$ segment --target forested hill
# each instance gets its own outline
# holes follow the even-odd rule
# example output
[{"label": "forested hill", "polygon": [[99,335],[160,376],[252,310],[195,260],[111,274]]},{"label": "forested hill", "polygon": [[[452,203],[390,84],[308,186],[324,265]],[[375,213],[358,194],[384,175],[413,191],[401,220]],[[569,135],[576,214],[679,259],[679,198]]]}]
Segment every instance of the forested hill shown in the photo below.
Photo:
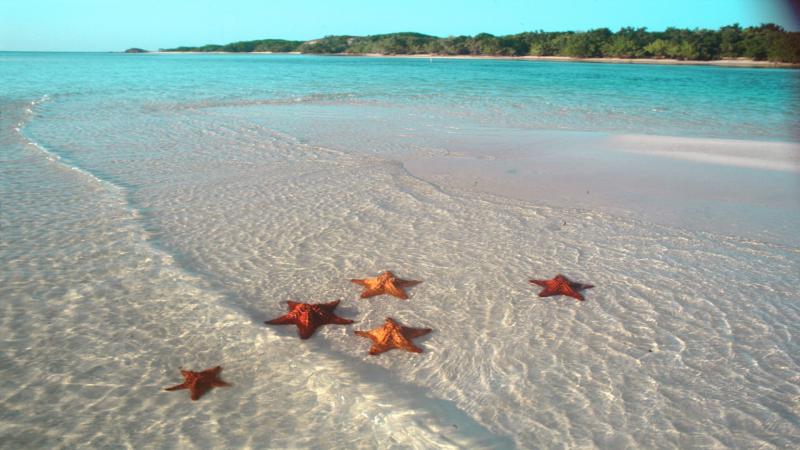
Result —
[{"label": "forested hill", "polygon": [[200,47],[180,47],[161,51],[226,52],[295,52],[315,54],[383,54],[388,55],[411,54],[511,56],[615,57],[620,58],[667,58],[683,60],[716,60],[726,58],[743,58],[781,62],[800,63],[800,32],[790,32],[774,24],[743,28],[735,24],[717,30],[668,28],[664,31],[648,31],[644,28],[623,28],[616,32],[603,28],[580,32],[527,32],[511,35],[499,36],[483,33],[473,36],[454,36],[443,38],[417,33],[399,33],[365,36],[331,36],[309,41],[294,41],[275,39],[236,42],[225,45],[210,44]]},{"label": "forested hill", "polygon": [[225,45],[209,44],[199,47],[190,47],[184,46],[171,49],[161,49],[161,51],[172,52],[295,52],[305,41],[296,41],[277,39],[262,39],[264,40],[243,41],[231,43]]}]

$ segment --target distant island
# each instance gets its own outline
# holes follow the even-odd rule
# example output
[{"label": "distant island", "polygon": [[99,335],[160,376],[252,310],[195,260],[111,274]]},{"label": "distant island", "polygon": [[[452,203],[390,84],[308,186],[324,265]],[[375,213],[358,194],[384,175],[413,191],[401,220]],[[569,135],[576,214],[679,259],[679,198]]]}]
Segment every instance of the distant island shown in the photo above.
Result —
[{"label": "distant island", "polygon": [[364,36],[330,36],[308,41],[270,39],[234,42],[224,45],[210,44],[198,47],[181,47],[159,50],[163,52],[255,52],[321,54],[349,54],[465,56],[606,58],[625,59],[672,59],[682,61],[710,61],[740,59],[800,64],[800,32],[790,32],[775,24],[764,24],[757,27],[742,28],[737,23],[716,30],[668,28],[664,31],[648,31],[644,28],[625,27],[614,33],[606,27],[582,32],[551,32],[539,31],[500,36],[483,33],[472,36],[452,36],[443,38],[417,33],[409,32]]},{"label": "distant island", "polygon": [[124,51],[126,52],[123,53],[148,53],[148,51],[140,48],[130,48]]}]

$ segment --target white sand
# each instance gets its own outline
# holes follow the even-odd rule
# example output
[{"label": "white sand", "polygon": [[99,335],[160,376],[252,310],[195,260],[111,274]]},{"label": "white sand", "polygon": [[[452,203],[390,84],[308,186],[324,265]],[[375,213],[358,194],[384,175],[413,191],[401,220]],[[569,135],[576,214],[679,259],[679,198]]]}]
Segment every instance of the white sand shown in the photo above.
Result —
[{"label": "white sand", "polygon": [[484,192],[552,206],[565,205],[631,216],[666,225],[701,231],[708,231],[792,245],[800,244],[796,230],[800,229],[800,182],[798,178],[800,146],[789,143],[745,141],[654,136],[608,135],[589,133],[573,133],[529,132],[507,136],[471,137],[467,140],[456,139],[446,144],[447,154],[408,160],[403,164],[414,174],[437,184],[463,190]]},{"label": "white sand", "polygon": [[641,135],[618,135],[610,138],[608,145],[615,149],[623,150],[650,155],[654,155],[712,164],[770,170],[793,172],[800,172],[800,144],[781,142],[760,142],[736,140],[710,139],[696,139],[690,138]]},{"label": "white sand", "polygon": [[[537,169],[583,189],[581,171],[613,164],[615,152],[595,153],[590,167],[564,166],[560,153],[574,159],[586,138],[552,134],[546,139],[561,147],[527,160],[522,149],[509,148],[502,156],[469,154],[465,147],[430,183],[408,173],[390,145],[372,154],[317,145],[319,135],[301,140],[263,126],[275,113],[260,105],[250,107],[153,112],[129,116],[131,133],[122,133],[97,110],[77,116],[54,108],[18,133],[4,133],[4,176],[15,175],[2,194],[21,215],[2,214],[1,283],[4,374],[1,434],[12,447],[93,446],[252,447],[466,448],[635,447],[794,447],[798,444],[797,404],[800,388],[796,339],[800,318],[796,297],[800,259],[797,246],[662,225],[650,220],[565,204],[554,206],[499,197],[457,182],[463,171],[454,160],[475,160],[483,181],[503,182],[487,164],[505,160],[518,171]],[[341,298],[340,315],[358,320],[354,326],[322,327],[311,341],[301,342],[290,327],[267,328],[262,322],[285,312],[284,300],[326,301]],[[377,357],[367,355],[368,343],[351,332],[376,326],[387,316],[435,331],[419,341],[423,355],[394,352]],[[384,297],[361,301],[349,278],[369,276],[387,268],[404,277],[424,280],[407,303]],[[195,404],[185,394],[159,390],[178,382],[178,367],[200,369],[221,364],[231,388],[215,390]],[[560,273],[595,285],[584,304],[568,298],[539,299],[527,279]],[[340,136],[353,147],[371,144],[366,133],[356,127]],[[117,187],[109,188],[70,168],[71,163]],[[417,160],[429,166],[439,152],[418,151]],[[638,161],[655,172],[669,158]],[[41,148],[72,156],[48,161]],[[405,167],[413,165],[404,141]],[[615,179],[620,172],[609,171],[599,176]]]}]

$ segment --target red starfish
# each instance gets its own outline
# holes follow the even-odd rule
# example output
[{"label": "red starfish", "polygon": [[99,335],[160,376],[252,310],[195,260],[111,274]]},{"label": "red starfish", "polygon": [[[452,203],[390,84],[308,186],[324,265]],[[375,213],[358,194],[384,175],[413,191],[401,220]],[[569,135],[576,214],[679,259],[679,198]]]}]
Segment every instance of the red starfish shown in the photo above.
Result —
[{"label": "red starfish", "polygon": [[315,331],[317,327],[327,324],[350,324],[354,321],[336,316],[333,312],[340,301],[338,300],[333,302],[317,304],[300,303],[288,301],[289,312],[281,317],[267,321],[264,323],[276,325],[296,324],[298,328],[298,333],[301,339],[307,339],[311,337]]},{"label": "red starfish", "polygon": [[529,280],[530,283],[544,287],[545,289],[538,294],[541,297],[545,297],[555,295],[564,295],[572,297],[580,301],[584,301],[584,297],[578,291],[595,287],[589,284],[584,284],[573,282],[566,278],[565,276],[558,274],[553,279],[547,280]]},{"label": "red starfish", "polygon": [[170,391],[185,389],[190,389],[190,396],[193,401],[197,400],[209,390],[214,387],[225,387],[230,385],[224,381],[219,379],[219,375],[222,370],[221,365],[198,372],[186,370],[180,370],[185,380],[184,383],[164,389]]},{"label": "red starfish", "polygon": [[421,336],[431,332],[431,329],[425,328],[413,328],[402,326],[397,322],[390,318],[386,318],[384,325],[380,327],[367,331],[355,331],[355,335],[368,338],[372,340],[373,344],[369,352],[370,355],[376,355],[395,348],[402,349],[410,352],[421,353],[423,350],[416,346],[410,339]]},{"label": "red starfish", "polygon": [[401,299],[408,299],[408,295],[403,288],[413,286],[422,282],[421,281],[411,280],[405,280],[395,277],[391,271],[385,271],[375,278],[363,279],[351,279],[351,282],[364,286],[364,289],[361,294],[361,298],[367,298],[383,294],[391,295]]}]

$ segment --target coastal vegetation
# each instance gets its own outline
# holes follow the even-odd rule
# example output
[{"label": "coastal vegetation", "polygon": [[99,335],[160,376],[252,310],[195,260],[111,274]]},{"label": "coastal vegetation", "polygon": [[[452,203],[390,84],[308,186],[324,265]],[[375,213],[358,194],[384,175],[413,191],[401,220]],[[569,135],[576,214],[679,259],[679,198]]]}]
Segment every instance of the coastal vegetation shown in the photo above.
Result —
[{"label": "coastal vegetation", "polygon": [[417,54],[495,56],[559,56],[589,58],[644,58],[710,61],[724,59],[743,58],[761,61],[800,63],[800,32],[792,32],[774,24],[765,24],[755,27],[744,27],[734,24],[716,30],[667,28],[663,31],[649,31],[645,28],[626,27],[614,32],[607,28],[600,28],[582,32],[555,32],[535,31],[503,36],[481,33],[474,36],[453,36],[442,38],[424,34],[407,32],[367,36],[329,36],[309,41],[296,41],[273,39],[234,42],[226,45],[211,44],[198,47],[180,47],[161,51],[224,52],[294,52],[314,54],[361,54],[412,55]]},{"label": "coastal vegetation", "polygon": [[209,44],[199,47],[179,47],[172,49],[163,49],[160,51],[185,52],[294,52],[300,45],[304,44],[304,41],[294,41],[278,39],[262,39],[264,40],[243,41],[235,42],[224,45]]}]

